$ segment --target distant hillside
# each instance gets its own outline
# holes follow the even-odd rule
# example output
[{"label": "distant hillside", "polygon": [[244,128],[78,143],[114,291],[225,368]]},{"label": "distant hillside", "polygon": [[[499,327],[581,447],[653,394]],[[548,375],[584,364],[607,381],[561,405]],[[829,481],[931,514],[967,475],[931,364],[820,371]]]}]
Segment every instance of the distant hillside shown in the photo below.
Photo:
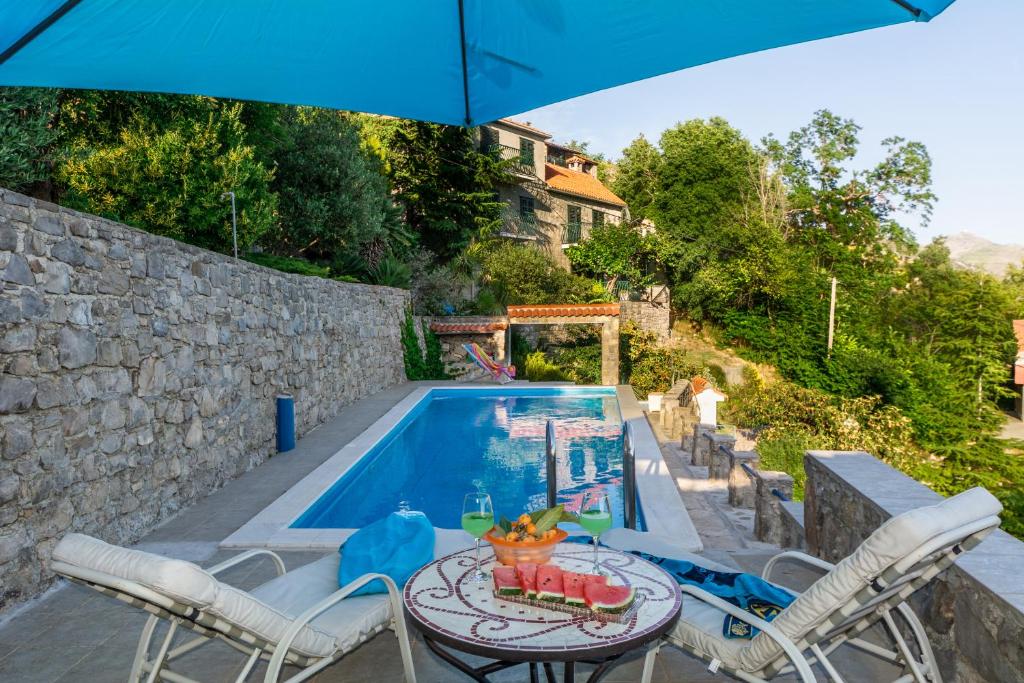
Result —
[{"label": "distant hillside", "polygon": [[962,232],[946,237],[946,244],[950,251],[952,260],[961,267],[981,270],[999,277],[1003,276],[1010,265],[1020,266],[1024,260],[1024,246],[1013,244],[1008,245],[998,244],[976,235],[966,232]]}]

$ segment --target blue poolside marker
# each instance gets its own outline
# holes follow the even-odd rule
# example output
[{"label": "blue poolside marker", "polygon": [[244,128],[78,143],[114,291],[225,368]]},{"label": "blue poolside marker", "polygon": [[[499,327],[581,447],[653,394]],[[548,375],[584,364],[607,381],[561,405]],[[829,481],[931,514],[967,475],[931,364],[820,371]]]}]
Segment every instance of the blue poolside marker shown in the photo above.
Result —
[{"label": "blue poolside marker", "polygon": [[295,414],[294,397],[289,394],[280,394],[276,397],[277,413],[277,438],[276,443],[278,452],[286,452],[295,448]]}]

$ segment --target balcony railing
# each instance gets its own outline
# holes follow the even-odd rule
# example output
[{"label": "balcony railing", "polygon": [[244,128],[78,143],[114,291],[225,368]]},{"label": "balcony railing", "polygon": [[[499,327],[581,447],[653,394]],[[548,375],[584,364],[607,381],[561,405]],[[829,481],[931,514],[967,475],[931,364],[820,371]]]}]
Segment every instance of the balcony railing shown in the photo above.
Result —
[{"label": "balcony railing", "polygon": [[517,174],[535,177],[537,175],[534,161],[532,156],[525,157],[519,148],[501,144],[495,144],[491,146],[491,153],[501,160],[511,162],[509,165],[511,171]]},{"label": "balcony railing", "polygon": [[592,223],[581,221],[571,221],[566,223],[563,230],[562,241],[563,246],[569,246],[577,244],[588,236],[591,231]]},{"label": "balcony railing", "polygon": [[536,240],[538,236],[538,223],[535,214],[523,214],[510,209],[503,212],[502,219],[502,226],[500,232],[500,236],[521,239]]}]

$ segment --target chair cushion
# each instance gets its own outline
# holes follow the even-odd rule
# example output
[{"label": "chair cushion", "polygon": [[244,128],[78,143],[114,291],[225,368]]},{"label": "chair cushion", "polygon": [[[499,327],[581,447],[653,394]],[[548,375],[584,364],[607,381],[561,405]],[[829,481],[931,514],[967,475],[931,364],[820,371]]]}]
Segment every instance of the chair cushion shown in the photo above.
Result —
[{"label": "chair cushion", "polygon": [[[253,590],[250,594],[261,605],[269,606],[272,611],[289,617],[288,622],[338,590],[339,555],[333,553],[325,557],[277,577]],[[327,654],[336,649],[347,653],[389,626],[393,617],[388,594],[371,594],[361,596],[349,597],[314,619],[309,625],[315,634],[329,634],[330,644]],[[322,638],[303,632],[294,642],[295,649],[310,656],[323,656],[328,645]],[[267,629],[277,629],[277,623],[269,613],[256,611],[239,603],[236,608],[248,610],[249,620],[260,619]],[[282,628],[278,637],[284,635]]]},{"label": "chair cushion", "polygon": [[[334,554],[281,576],[248,593],[221,582],[195,564],[109,544],[83,534],[68,534],[54,547],[53,560],[134,582],[167,596],[177,602],[216,617],[234,627],[250,632],[271,643],[278,642],[296,617],[310,606],[337,591],[338,556]],[[359,644],[362,635],[390,622],[391,612],[386,596],[348,599],[303,628],[293,642],[293,649],[301,655],[317,658],[330,655],[339,649],[348,650],[351,643]]]},{"label": "chair cushion", "polygon": [[[939,535],[979,520],[1000,514],[1002,507],[998,500],[987,491],[979,487],[961,493],[932,506],[921,507],[893,517],[878,528],[850,555],[837,564],[835,568],[817,581],[780,613],[772,624],[795,642],[823,622],[836,607],[845,603],[887,569]],[[745,671],[759,671],[781,654],[781,649],[767,634],[759,633],[741,653],[740,659]]]},{"label": "chair cushion", "polygon": [[739,639],[726,639],[722,633],[726,612],[684,593],[680,618],[676,625],[666,636],[668,640],[706,660],[717,659],[731,669],[741,668],[740,661],[741,654],[750,641]]},{"label": "chair cushion", "polygon": [[212,604],[216,598],[219,582],[211,575],[193,563],[109,544],[92,537],[76,533],[70,533],[63,537],[54,549],[52,556],[54,560],[141,584],[167,596],[184,605],[202,609]]}]

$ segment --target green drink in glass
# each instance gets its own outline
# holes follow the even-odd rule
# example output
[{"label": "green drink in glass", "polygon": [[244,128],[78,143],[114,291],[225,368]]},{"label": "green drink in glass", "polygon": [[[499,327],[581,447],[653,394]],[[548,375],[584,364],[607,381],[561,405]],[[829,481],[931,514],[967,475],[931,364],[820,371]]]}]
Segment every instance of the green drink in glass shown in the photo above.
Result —
[{"label": "green drink in glass", "polygon": [[469,581],[478,582],[486,580],[487,576],[480,568],[480,560],[479,556],[481,539],[494,525],[494,516],[492,503],[489,495],[482,493],[469,493],[465,497],[461,521],[463,529],[476,539],[476,571]]},{"label": "green drink in glass", "polygon": [[609,529],[612,524],[612,517],[610,513],[598,510],[589,510],[582,513],[579,517],[579,523],[591,536],[599,536]]},{"label": "green drink in glass", "polygon": [[579,524],[593,537],[594,549],[594,559],[593,574],[605,574],[601,571],[598,557],[599,536],[612,526],[612,518],[609,498],[600,490],[588,492],[585,497],[579,513]]},{"label": "green drink in glass", "polygon": [[469,512],[462,515],[461,524],[463,529],[475,538],[482,538],[494,525],[494,518],[492,514],[477,512]]}]

